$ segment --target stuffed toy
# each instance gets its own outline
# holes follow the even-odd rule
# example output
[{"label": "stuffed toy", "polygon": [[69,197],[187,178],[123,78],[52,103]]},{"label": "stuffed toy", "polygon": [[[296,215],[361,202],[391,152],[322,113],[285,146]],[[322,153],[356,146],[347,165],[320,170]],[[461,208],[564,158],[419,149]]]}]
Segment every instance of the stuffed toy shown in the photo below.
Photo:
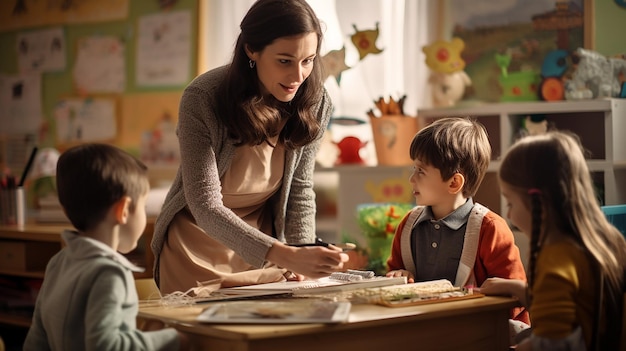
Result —
[{"label": "stuffed toy", "polygon": [[471,79],[463,70],[465,67],[465,63],[461,56],[464,46],[464,41],[458,38],[454,38],[450,41],[437,41],[421,49],[426,54],[426,65],[433,71],[428,79],[432,89],[433,104],[437,107],[443,107],[452,106],[464,96],[466,87],[471,85]]},{"label": "stuffed toy", "polygon": [[547,101],[554,101],[563,100],[565,91],[564,84],[564,76],[568,70],[569,52],[565,50],[560,49],[551,51],[544,58],[541,69],[541,80],[538,91],[540,99]]},{"label": "stuffed toy", "polygon": [[434,105],[440,107],[454,106],[457,101],[461,100],[465,93],[465,88],[471,85],[471,78],[463,71],[458,71],[456,72],[447,74],[434,72],[430,75],[428,82],[433,86],[431,91]]},{"label": "stuffed toy", "polygon": [[360,151],[367,143],[362,141],[356,137],[352,136],[346,136],[340,141],[336,144],[339,150],[339,154],[335,163],[336,165],[353,164],[365,164],[364,160],[361,158]]},{"label": "stuffed toy", "polygon": [[575,70],[570,79],[565,82],[565,99],[570,100],[590,98],[619,97],[622,92],[622,84],[619,77],[626,74],[626,60],[614,57],[610,58],[604,56],[594,51],[578,48],[574,54],[574,58]]}]

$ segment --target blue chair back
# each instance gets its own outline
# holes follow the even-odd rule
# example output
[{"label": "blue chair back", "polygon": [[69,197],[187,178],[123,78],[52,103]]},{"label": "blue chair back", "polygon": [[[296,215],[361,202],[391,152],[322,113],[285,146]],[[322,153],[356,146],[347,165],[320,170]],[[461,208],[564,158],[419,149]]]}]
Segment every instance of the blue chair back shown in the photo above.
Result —
[{"label": "blue chair back", "polygon": [[609,221],[626,237],[626,204],[622,204],[618,205],[612,205],[602,206],[601,208],[604,213]]}]

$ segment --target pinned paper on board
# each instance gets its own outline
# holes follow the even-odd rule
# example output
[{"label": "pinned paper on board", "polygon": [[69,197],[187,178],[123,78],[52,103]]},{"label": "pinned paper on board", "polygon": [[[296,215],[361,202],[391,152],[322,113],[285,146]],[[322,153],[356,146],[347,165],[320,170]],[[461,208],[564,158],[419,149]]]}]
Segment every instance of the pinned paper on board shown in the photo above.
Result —
[{"label": "pinned paper on board", "polygon": [[124,45],[120,39],[114,36],[93,36],[80,39],[77,46],[78,53],[73,70],[73,78],[78,91],[82,93],[120,93],[124,91],[126,83],[125,50]]},{"label": "pinned paper on board", "polygon": [[176,11],[176,12],[152,14],[141,17],[138,22],[138,34],[136,76],[137,86],[154,86],[183,85],[188,83],[190,67],[191,47],[191,11]]},{"label": "pinned paper on board", "polygon": [[62,27],[53,28],[21,33],[17,34],[17,51],[18,65],[21,72],[48,72],[64,70],[66,65],[66,44]]},{"label": "pinned paper on board", "polygon": [[117,134],[116,109],[116,104],[114,99],[106,98],[89,98],[85,99],[75,98],[61,100],[54,109],[54,116],[56,123],[56,129],[57,143],[62,144],[80,142],[85,142],[106,141],[113,140]]},{"label": "pinned paper on board", "polygon": [[33,134],[37,132],[42,121],[41,73],[29,73],[28,74],[8,75],[0,75],[0,124],[2,133],[11,134]]}]

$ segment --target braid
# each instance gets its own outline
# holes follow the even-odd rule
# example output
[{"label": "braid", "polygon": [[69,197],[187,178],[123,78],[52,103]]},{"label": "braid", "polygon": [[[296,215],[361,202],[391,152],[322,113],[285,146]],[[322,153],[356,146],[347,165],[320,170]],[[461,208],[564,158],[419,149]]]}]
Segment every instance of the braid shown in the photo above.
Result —
[{"label": "braid", "polygon": [[[537,257],[540,250],[540,243],[539,239],[541,234],[542,210],[541,191],[537,189],[530,189],[529,193],[531,197],[531,207],[532,223],[530,245],[529,276],[529,290],[532,291],[532,287],[534,283],[536,264]],[[530,306],[530,297],[527,302]]]}]

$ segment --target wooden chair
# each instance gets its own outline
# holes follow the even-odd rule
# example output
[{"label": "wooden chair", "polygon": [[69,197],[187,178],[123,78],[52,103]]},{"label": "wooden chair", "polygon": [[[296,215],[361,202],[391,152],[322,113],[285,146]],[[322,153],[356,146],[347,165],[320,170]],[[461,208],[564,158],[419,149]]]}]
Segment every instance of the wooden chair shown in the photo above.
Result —
[{"label": "wooden chair", "polygon": [[[144,278],[135,280],[135,285],[140,303],[143,301],[157,300],[161,298],[161,294],[153,278]],[[139,317],[137,317],[136,320],[137,329],[142,330],[152,330],[161,329],[163,326],[159,323],[161,325],[156,325],[152,322]]]},{"label": "wooden chair", "polygon": [[153,278],[144,278],[140,279],[136,279],[135,284],[139,300],[157,300],[161,298],[161,294]]}]

